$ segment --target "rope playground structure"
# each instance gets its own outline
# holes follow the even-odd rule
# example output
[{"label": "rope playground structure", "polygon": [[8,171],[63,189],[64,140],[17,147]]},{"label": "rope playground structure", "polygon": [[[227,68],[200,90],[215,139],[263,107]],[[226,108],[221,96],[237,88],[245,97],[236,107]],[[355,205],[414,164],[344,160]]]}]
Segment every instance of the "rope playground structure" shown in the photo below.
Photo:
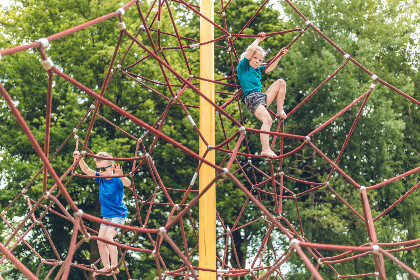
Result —
[{"label": "rope playground structure", "polygon": [[[57,279],[69,279],[70,270],[83,270],[87,273],[97,272],[100,266],[100,258],[93,265],[73,262],[73,256],[85,242],[102,241],[117,246],[120,254],[119,266],[128,279],[143,279],[141,275],[133,275],[132,267],[139,264],[127,263],[125,256],[133,253],[149,256],[155,260],[157,278],[162,279],[199,279],[199,273],[208,269],[194,265],[198,257],[198,233],[197,222],[192,214],[197,208],[201,196],[214,184],[220,189],[226,183],[232,184],[244,194],[243,204],[233,226],[228,226],[217,211],[217,270],[211,270],[223,279],[244,276],[248,279],[286,279],[283,269],[289,269],[287,263],[293,256],[299,258],[314,279],[324,279],[320,268],[332,270],[338,279],[371,277],[377,279],[386,279],[386,263],[396,266],[403,272],[420,280],[420,273],[392,254],[414,250],[420,246],[420,240],[403,240],[391,243],[379,243],[374,223],[384,217],[420,187],[420,183],[414,185],[383,212],[374,217],[371,210],[372,204],[368,194],[420,171],[420,167],[408,170],[382,182],[364,187],[346,173],[340,161],[371,96],[378,86],[386,87],[409,103],[420,105],[419,101],[380,78],[343,50],[320,30],[288,0],[283,1],[302,18],[302,26],[266,34],[272,36],[289,33],[295,37],[284,47],[293,52],[293,45],[311,29],[343,56],[342,64],[287,114],[289,120],[346,66],[351,64],[359,68],[373,81],[359,97],[336,112],[334,116],[305,135],[285,134],[285,121],[270,112],[279,122],[272,133],[271,148],[280,154],[275,158],[268,159],[254,153],[250,147],[249,135],[263,133],[258,129],[246,127],[243,113],[242,92],[236,79],[235,70],[239,57],[234,43],[241,38],[257,36],[242,34],[267,4],[266,0],[237,34],[231,33],[226,17],[231,1],[221,2],[222,9],[214,12],[224,24],[220,25],[204,16],[196,5],[192,5],[183,0],[155,0],[146,12],[138,0],[132,0],[117,11],[28,44],[0,50],[0,58],[33,49],[38,50],[42,65],[48,73],[45,142],[42,148],[5,87],[0,83],[0,93],[44,165],[6,208],[2,209],[0,216],[8,228],[7,239],[0,247],[0,263],[9,262],[29,279],[40,279],[41,271],[47,271],[46,280],[53,276]],[[119,133],[136,143],[133,154],[113,160],[127,162],[131,166],[130,171],[122,176],[130,178],[131,185],[126,192],[126,200],[130,200],[136,211],[129,214],[127,225],[114,225],[88,213],[88,209],[80,209],[76,199],[69,194],[67,187],[74,178],[89,181],[93,176],[77,174],[77,160],[60,177],[53,166],[53,159],[68,145],[73,145],[85,159],[98,157],[89,145],[92,136],[98,128],[98,120],[111,126]],[[96,92],[62,71],[48,56],[47,49],[51,42],[117,17],[116,31],[119,37],[100,92]],[[304,234],[300,210],[301,200],[321,189],[329,191],[360,222],[365,225],[369,243],[354,245],[312,243]],[[59,78],[94,100],[72,132],[54,153],[50,155],[51,112],[55,77]],[[224,101],[220,103],[208,99],[196,86],[202,77],[195,75],[188,58],[188,52],[198,52],[200,46],[210,44],[224,51],[232,69],[228,77],[207,81],[230,89],[228,92],[216,91]],[[157,95],[165,108],[154,122],[149,124],[107,98],[108,86],[117,75],[121,75],[144,90]],[[152,159],[161,146],[161,140],[197,162],[196,169],[188,185],[168,186],[159,174],[161,166]],[[199,154],[164,133],[170,111],[180,108],[199,139],[208,147],[208,152],[216,151],[223,160],[215,165]],[[325,182],[313,182],[291,176],[285,172],[284,161],[305,149],[310,149],[331,167]],[[340,151],[335,158],[329,157],[310,140],[352,108],[357,108],[357,113]],[[187,90],[203,98],[214,107],[223,139],[214,146],[205,138],[189,112],[200,108],[182,97]],[[204,43],[180,34],[177,21],[173,17],[174,6],[181,7],[210,23],[224,35]],[[244,228],[257,226],[264,231],[264,238],[253,242],[256,249],[247,256],[246,268],[239,265],[239,248],[235,248],[234,234]],[[55,246],[45,222],[49,215],[60,217],[64,222],[72,224],[73,229],[69,248],[63,252]],[[361,213],[349,203],[330,181],[334,174],[341,177],[360,193]],[[374,269],[357,275],[342,275],[335,265],[360,259],[370,259]],[[31,246],[31,233],[35,227],[41,228],[56,258],[46,259]],[[134,135],[98,113],[101,107],[105,106],[132,124],[142,128],[143,134]],[[101,223],[117,226],[122,228],[113,243],[101,238],[91,225]],[[204,165],[209,165],[216,171],[216,177],[201,193],[197,190],[196,178]],[[39,261],[38,271],[32,271],[19,260],[13,252],[18,245]],[[162,80],[137,74],[136,67],[150,62],[160,67]],[[136,34],[128,32],[124,19],[128,9],[137,11],[139,24]],[[148,195],[140,195],[142,170],[148,170],[155,187]],[[182,73],[171,65],[167,51],[177,51],[183,59]],[[180,260],[177,264],[168,264],[161,249],[164,242]],[[13,209],[23,202],[28,206],[26,215],[17,222],[13,218]],[[150,220],[156,210],[166,214],[159,227],[149,227]],[[133,54],[134,47],[142,50],[142,58],[136,57],[136,63],[126,63],[126,58]],[[172,33],[162,28],[160,19],[164,15],[170,18]],[[295,204],[295,215],[289,218],[283,209],[285,203]],[[31,190],[34,182],[43,176],[42,193]],[[261,211],[261,216],[248,221],[250,209]],[[165,46],[165,37],[177,39],[178,46]],[[195,241],[187,241],[185,227],[191,228]],[[306,185],[306,190],[297,192],[291,187],[296,183]],[[232,117],[231,110],[238,111],[239,119]],[[288,140],[299,144],[291,150]],[[47,173],[55,183],[48,186]],[[143,246],[140,238],[152,246]],[[119,275],[111,273],[112,279],[117,279]],[[266,64],[276,60],[274,55]],[[230,259],[229,247],[234,254]]]}]

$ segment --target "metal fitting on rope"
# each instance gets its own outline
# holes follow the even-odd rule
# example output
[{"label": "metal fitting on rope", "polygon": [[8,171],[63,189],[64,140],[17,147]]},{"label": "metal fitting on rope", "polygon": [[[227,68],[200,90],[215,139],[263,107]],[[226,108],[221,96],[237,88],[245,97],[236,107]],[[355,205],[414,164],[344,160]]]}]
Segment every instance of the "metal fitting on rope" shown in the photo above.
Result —
[{"label": "metal fitting on rope", "polygon": [[311,140],[309,136],[305,136],[305,142],[307,143],[311,141],[309,140]]},{"label": "metal fitting on rope", "polygon": [[317,261],[319,265],[322,265],[323,263],[321,258],[319,258],[318,261]]},{"label": "metal fitting on rope", "polygon": [[134,176],[135,175],[131,172],[129,172],[129,177],[133,178]]},{"label": "metal fitting on rope", "polygon": [[193,126],[196,126],[196,124],[192,118],[191,115],[188,115],[188,119]]},{"label": "metal fitting on rope", "polygon": [[150,157],[150,154],[146,153],[145,156],[145,157],[149,158],[147,157]]},{"label": "metal fitting on rope", "polygon": [[81,155],[85,155],[87,152],[83,150],[83,151],[80,152]]},{"label": "metal fitting on rope", "polygon": [[217,269],[217,273],[221,274],[228,273],[229,273],[229,269]]},{"label": "metal fitting on rope", "polygon": [[341,279],[341,275],[337,275],[337,279]]},{"label": "metal fitting on rope", "polygon": [[292,239],[289,244],[290,244],[290,246],[294,245],[295,244],[299,245],[300,241],[297,239]]},{"label": "metal fitting on rope", "polygon": [[48,59],[41,61],[41,64],[46,71],[48,71],[55,66],[54,65],[54,64],[50,58],[46,58]]},{"label": "metal fitting on rope", "polygon": [[75,128],[73,129],[73,133],[77,134],[76,133],[79,131],[77,130],[79,129]]},{"label": "metal fitting on rope", "polygon": [[195,49],[193,48],[197,48],[201,45],[198,43],[194,44],[192,44],[191,43],[190,48]]},{"label": "metal fitting on rope", "polygon": [[140,25],[140,29],[139,27],[140,30],[145,30],[145,29],[144,25]]},{"label": "metal fitting on rope", "polygon": [[162,235],[167,232],[165,228],[166,227],[160,227],[159,230],[159,235]]},{"label": "metal fitting on rope", "polygon": [[156,250],[153,250],[151,255],[153,256],[151,257],[156,257]]},{"label": "metal fitting on rope", "polygon": [[224,11],[220,14],[224,17],[226,16],[226,13]]},{"label": "metal fitting on rope", "polygon": [[284,175],[285,174],[284,171],[282,171],[278,173],[280,174],[278,175]]},{"label": "metal fitting on rope", "polygon": [[95,105],[93,104],[91,104],[89,108],[91,109],[89,110],[94,110],[95,109]]},{"label": "metal fitting on rope", "polygon": [[24,200],[25,199],[26,199],[30,198],[26,195],[23,195]]},{"label": "metal fitting on rope", "polygon": [[226,168],[223,168],[223,174],[222,174],[224,178],[229,172],[230,171]]},{"label": "metal fitting on rope", "polygon": [[347,59],[349,59],[351,57],[350,54],[347,53],[343,56]]},{"label": "metal fitting on rope", "polygon": [[249,158],[248,163],[252,163],[252,160],[250,159]]},{"label": "metal fitting on rope", "polygon": [[370,90],[371,88],[372,90],[376,88],[376,84],[372,83],[370,86]]},{"label": "metal fitting on rope", "polygon": [[374,73],[371,77],[372,80],[374,81],[378,79],[378,76],[375,74]]},{"label": "metal fitting on rope", "polygon": [[374,275],[375,273],[375,276],[379,276],[381,274],[379,272],[375,271]]},{"label": "metal fitting on rope", "polygon": [[365,191],[366,191],[366,187],[365,186],[361,186],[360,188],[360,192]]},{"label": "metal fitting on rope", "polygon": [[91,236],[88,232],[87,236],[85,236],[83,237],[85,242],[89,242],[91,238]]},{"label": "metal fitting on rope", "polygon": [[307,25],[311,25],[312,24],[311,21],[308,20],[304,23]]},{"label": "metal fitting on rope", "polygon": [[192,78],[190,79],[194,78],[194,76],[192,73],[190,76],[189,74],[189,78]]},{"label": "metal fitting on rope", "polygon": [[6,211],[4,209],[2,212],[1,210],[1,215],[4,216],[6,215]]},{"label": "metal fitting on rope", "polygon": [[119,22],[118,25],[119,30],[121,31],[126,29],[126,27],[125,22]]},{"label": "metal fitting on rope", "polygon": [[82,217],[83,213],[84,213],[83,210],[80,209],[76,212],[74,212],[74,216],[77,217]]},{"label": "metal fitting on rope", "polygon": [[296,198],[298,196],[295,194],[293,194],[293,197]]},{"label": "metal fitting on rope", "polygon": [[75,134],[74,136],[74,140],[75,138],[76,140],[79,139],[79,136]]},{"label": "metal fitting on rope", "polygon": [[381,248],[377,245],[373,245],[372,247],[373,251],[373,254],[379,254],[379,249]]},{"label": "metal fitting on rope", "polygon": [[24,189],[20,192],[24,194],[27,192],[27,189]]},{"label": "metal fitting on rope", "polygon": [[246,130],[245,126],[243,126],[239,128],[238,129],[239,132],[246,131]]},{"label": "metal fitting on rope", "polygon": [[329,186],[330,184],[328,180],[327,182],[326,180],[325,185]]},{"label": "metal fitting on rope", "polygon": [[119,8],[116,12],[117,12],[122,15],[126,14],[125,13],[125,10],[123,8]]},{"label": "metal fitting on rope", "polygon": [[190,183],[190,186],[193,186],[197,178],[198,174],[199,173],[194,173],[193,177]]},{"label": "metal fitting on rope", "polygon": [[179,209],[179,205],[177,204],[175,204],[174,207],[174,209],[177,209],[175,210]]},{"label": "metal fitting on rope", "polygon": [[49,191],[48,193],[47,191],[46,193],[43,197],[44,199],[48,199],[50,195]]},{"label": "metal fitting on rope", "polygon": [[45,49],[46,48],[49,46],[49,42],[48,39],[44,38],[41,38],[35,41],[38,42],[42,45],[40,46]]}]

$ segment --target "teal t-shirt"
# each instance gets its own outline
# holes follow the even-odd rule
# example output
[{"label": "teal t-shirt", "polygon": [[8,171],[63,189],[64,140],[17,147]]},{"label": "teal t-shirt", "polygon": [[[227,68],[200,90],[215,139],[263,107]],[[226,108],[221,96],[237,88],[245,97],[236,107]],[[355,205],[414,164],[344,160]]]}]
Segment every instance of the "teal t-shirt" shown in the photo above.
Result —
[{"label": "teal t-shirt", "polygon": [[245,99],[250,93],[258,91],[262,91],[261,75],[266,66],[261,66],[256,69],[252,68],[249,64],[249,59],[244,57],[239,63],[237,69],[237,74],[241,88],[242,88]]}]

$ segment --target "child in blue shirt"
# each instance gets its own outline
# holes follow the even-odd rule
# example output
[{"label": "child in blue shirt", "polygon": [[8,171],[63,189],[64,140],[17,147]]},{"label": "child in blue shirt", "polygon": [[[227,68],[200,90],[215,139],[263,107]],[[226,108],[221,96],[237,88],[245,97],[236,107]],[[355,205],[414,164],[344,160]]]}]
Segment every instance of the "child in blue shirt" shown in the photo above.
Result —
[{"label": "child in blue shirt", "polygon": [[[277,116],[278,116],[286,120],[287,116],[283,110],[283,106],[286,93],[286,84],[283,79],[279,79],[268,88],[265,94],[262,92],[261,75],[272,71],[277,65],[281,57],[287,53],[288,49],[284,48],[280,50],[279,55],[268,67],[262,66],[262,62],[265,56],[265,50],[259,46],[259,43],[266,38],[266,34],[263,32],[258,34],[256,39],[241,56],[241,59],[237,68],[237,74],[239,82],[244,94],[245,99],[244,99],[247,109],[259,119],[263,122],[261,130],[266,131],[270,131],[272,123],[272,119],[267,109],[275,99],[277,107]],[[260,137],[262,149],[261,154],[268,157],[276,157],[277,155],[270,149],[269,142],[269,134],[261,133]]]},{"label": "child in blue shirt", "polygon": [[[110,158],[109,160],[99,158],[95,158],[96,167],[96,171],[89,168],[82,158],[79,162],[79,166],[84,173],[89,176],[100,176],[99,178],[95,178],[95,182],[99,182],[99,198],[101,205],[101,216],[107,221],[119,224],[124,224],[127,216],[127,209],[123,201],[124,193],[124,187],[127,187],[131,185],[130,181],[127,177],[115,178],[101,178],[103,177],[115,175],[123,175],[122,167],[119,164],[115,165],[111,155],[105,152],[100,152],[95,156],[100,157]],[[104,267],[97,272],[109,275],[112,270],[117,274],[120,273],[117,267],[118,261],[118,249],[117,247],[98,240],[98,247],[101,259]],[[98,236],[107,240],[112,241],[121,228],[101,224]],[[75,161],[79,156],[79,152],[75,151],[73,155]]]}]

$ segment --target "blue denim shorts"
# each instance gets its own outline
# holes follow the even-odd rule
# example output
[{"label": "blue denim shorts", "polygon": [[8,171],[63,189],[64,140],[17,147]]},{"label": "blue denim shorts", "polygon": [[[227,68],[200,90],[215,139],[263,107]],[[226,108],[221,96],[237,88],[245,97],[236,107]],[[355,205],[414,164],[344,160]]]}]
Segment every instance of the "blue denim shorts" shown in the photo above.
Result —
[{"label": "blue denim shorts", "polygon": [[266,94],[263,93],[259,91],[255,92],[253,92],[249,94],[248,95],[245,99],[245,104],[248,110],[253,114],[255,114],[255,112],[259,105],[264,105],[262,106],[267,107],[266,98]]},{"label": "blue denim shorts", "polygon": [[[125,223],[126,217],[102,217],[103,220],[114,223],[124,225]],[[115,229],[118,233],[120,230],[120,228],[105,224],[101,223],[100,227],[104,226],[109,227]]]}]

